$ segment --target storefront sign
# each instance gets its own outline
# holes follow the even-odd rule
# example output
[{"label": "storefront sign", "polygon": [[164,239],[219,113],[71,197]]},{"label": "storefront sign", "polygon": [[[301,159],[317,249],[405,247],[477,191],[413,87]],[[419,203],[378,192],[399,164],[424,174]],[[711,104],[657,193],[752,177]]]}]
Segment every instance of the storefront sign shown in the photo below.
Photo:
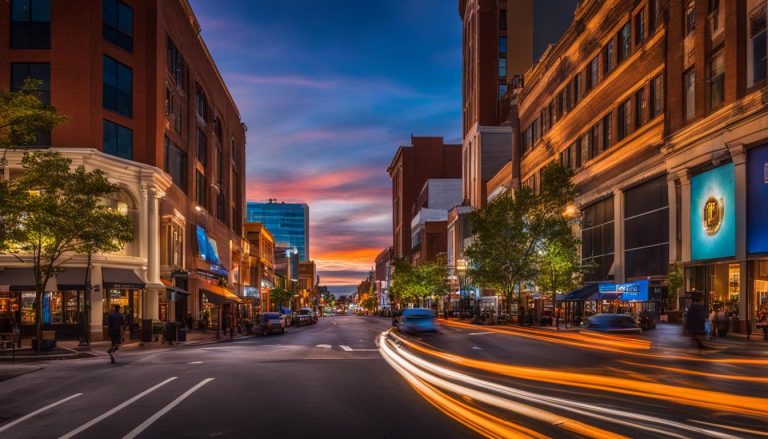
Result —
[{"label": "storefront sign", "polygon": [[735,255],[736,236],[735,231],[736,216],[735,209],[735,176],[733,162],[698,175],[691,178],[691,260],[698,260],[731,257]]},{"label": "storefront sign", "polygon": [[648,296],[649,284],[648,280],[641,280],[639,281],[621,284],[603,283],[599,284],[598,287],[599,292],[602,298],[608,299],[611,298],[605,295],[616,294],[615,299],[623,301],[649,301]]},{"label": "storefront sign", "polygon": [[748,253],[768,253],[768,145],[764,145],[748,151],[748,195],[747,199],[748,237]]},{"label": "storefront sign", "polygon": [[198,253],[200,258],[205,261],[210,262],[213,264],[219,264],[219,258],[216,241],[207,236],[205,229],[198,225],[196,229],[196,234],[198,245]]}]

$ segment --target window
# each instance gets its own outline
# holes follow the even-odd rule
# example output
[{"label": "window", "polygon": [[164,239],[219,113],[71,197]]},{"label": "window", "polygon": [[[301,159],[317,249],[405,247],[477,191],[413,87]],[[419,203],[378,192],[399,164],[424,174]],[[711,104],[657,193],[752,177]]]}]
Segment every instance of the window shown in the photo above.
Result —
[{"label": "window", "polygon": [[533,144],[535,144],[541,140],[541,136],[540,123],[539,119],[537,119],[533,121],[531,126],[532,130],[532,134]]},{"label": "window", "polygon": [[[50,63],[11,63],[11,91],[17,91],[22,90],[27,79],[33,79],[41,82],[37,90],[37,95],[41,102],[48,105],[50,104]],[[51,145],[51,130],[37,133],[35,140],[29,145],[24,146],[46,147]]]},{"label": "window", "polygon": [[576,170],[577,169],[581,168],[582,164],[582,149],[581,140],[579,137],[571,147],[574,150],[572,155],[574,156],[575,166]]},{"label": "window", "polygon": [[685,14],[685,35],[687,36],[693,33],[695,29],[695,23],[696,19],[695,14],[695,1],[689,1],[686,7]]},{"label": "window", "polygon": [[614,40],[610,40],[603,49],[603,70],[604,74],[609,73],[613,69],[615,60],[614,59],[614,48],[615,44]]},{"label": "window", "polygon": [[506,9],[500,9],[499,14],[499,29],[502,30],[506,30],[507,28],[507,18]]},{"label": "window", "polygon": [[222,192],[217,195],[216,213],[217,219],[222,222],[226,222],[226,216],[227,208],[226,197]]},{"label": "window", "polygon": [[563,104],[562,109],[563,109],[562,116],[566,115],[570,110],[571,109],[570,104],[569,91],[568,87],[566,87],[561,91],[561,95],[560,100],[561,100]]},{"label": "window", "polygon": [[609,113],[603,117],[602,122],[602,151],[608,150],[612,145],[613,138],[612,137],[612,130],[611,113]]},{"label": "window", "polygon": [[600,154],[599,140],[600,134],[600,121],[591,127],[589,135],[589,139],[588,158],[592,159]]},{"label": "window", "polygon": [[209,189],[208,182],[204,174],[203,174],[198,170],[196,170],[196,201],[199,206],[204,209],[208,210],[208,193]]},{"label": "window", "polygon": [[669,227],[668,191],[666,176],[662,176],[626,190],[624,194],[624,213],[625,265],[625,277],[644,277],[658,275],[663,275],[667,273],[669,249]]},{"label": "window", "polygon": [[748,55],[747,82],[750,87],[766,79],[767,65],[766,59],[768,51],[766,27],[766,1],[762,0],[750,0],[748,3]]},{"label": "window", "polygon": [[645,31],[645,12],[643,8],[635,16],[635,38],[636,46],[640,46],[644,41],[646,36]]},{"label": "window", "polygon": [[631,99],[626,100],[626,101],[619,105],[618,110],[617,138],[619,141],[623,139],[631,133]]},{"label": "window", "polygon": [[655,117],[663,112],[664,104],[664,93],[663,74],[660,74],[651,80],[651,85],[650,89],[651,97],[651,118]]},{"label": "window", "polygon": [[498,97],[500,98],[504,96],[506,94],[507,90],[507,85],[505,84],[500,84],[499,87],[499,93]]},{"label": "window", "polygon": [[585,275],[584,280],[589,282],[605,280],[609,280],[610,272],[614,257],[614,215],[613,196],[584,208],[582,216],[582,259],[585,264],[592,262],[597,263],[597,269]]},{"label": "window", "polygon": [[223,178],[224,174],[223,169],[224,156],[223,151],[218,142],[216,142],[216,150],[215,148],[216,156],[216,180],[218,184],[220,189],[222,188],[223,184]]},{"label": "window", "polygon": [[684,107],[685,121],[691,121],[695,116],[695,70],[691,69],[684,73]]},{"label": "window", "polygon": [[649,34],[653,33],[658,26],[660,22],[660,6],[659,4],[660,0],[650,0],[649,5]]},{"label": "window", "polygon": [[186,90],[186,64],[181,54],[171,39],[167,38],[167,64],[168,70],[178,89]]},{"label": "window", "polygon": [[507,37],[499,37],[499,53],[502,54],[506,54],[507,50]]},{"label": "window", "polygon": [[540,116],[539,120],[541,121],[541,126],[542,136],[548,132],[549,130],[549,121],[547,113],[547,108],[545,108],[540,112]]},{"label": "window", "polygon": [[506,77],[507,71],[507,62],[506,58],[499,58],[498,63],[498,76],[501,77]]},{"label": "window", "polygon": [[103,120],[103,152],[108,154],[127,159],[132,160],[132,130],[128,128],[108,120]]},{"label": "window", "polygon": [[596,86],[599,82],[599,56],[595,56],[590,63],[589,71],[589,75],[587,84],[588,84],[587,88],[590,89]]},{"label": "window", "polygon": [[31,79],[41,81],[37,91],[38,97],[43,104],[50,104],[50,63],[11,63],[11,91],[16,91],[23,90],[25,79]]},{"label": "window", "polygon": [[207,137],[202,129],[198,127],[197,132],[197,159],[203,166],[207,166],[207,160],[208,156],[207,152],[208,150],[208,146]]},{"label": "window", "polygon": [[164,233],[165,235],[164,244],[161,248],[162,253],[161,257],[163,264],[172,267],[179,268],[183,266],[184,244],[184,227],[172,221],[166,221],[164,224]]},{"label": "window", "polygon": [[106,55],[103,58],[103,107],[122,115],[130,117],[132,114],[132,70],[127,66]]},{"label": "window", "polygon": [[724,88],[725,84],[724,71],[724,60],[723,49],[714,54],[709,63],[709,108],[712,109],[721,105],[724,100]]},{"label": "window", "polygon": [[629,22],[627,22],[618,33],[618,41],[617,60],[617,64],[621,63],[624,60],[630,55],[631,51],[631,27]]},{"label": "window", "polygon": [[581,97],[582,93],[581,82],[582,74],[578,73],[572,80],[573,106],[577,105]]},{"label": "window", "polygon": [[104,39],[113,43],[119,47],[127,51],[132,51],[133,9],[129,6],[121,1],[117,0],[104,0],[103,7],[103,35]]},{"label": "window", "polygon": [[10,47],[13,49],[50,49],[51,44],[50,29],[50,13],[51,9],[50,0],[11,0],[11,18]]},{"label": "window", "polygon": [[168,137],[164,137],[164,151],[165,155],[164,160],[164,170],[169,174],[170,174],[175,185],[180,188],[183,192],[187,193],[187,153],[174,144]]},{"label": "window", "polygon": [[557,117],[555,105],[555,100],[554,100],[552,101],[551,101],[548,107],[548,116],[549,120],[548,127],[552,128],[557,121]]},{"label": "window", "polygon": [[202,120],[207,122],[208,118],[208,106],[206,97],[202,89],[198,85],[196,93],[196,113],[198,117]]},{"label": "window", "polygon": [[646,91],[644,87],[635,92],[635,105],[634,118],[635,128],[638,128],[645,124],[647,113],[647,108]]},{"label": "window", "polygon": [[591,146],[591,133],[592,132],[588,131],[581,136],[581,144],[580,153],[582,158],[582,162],[585,163],[590,160]]}]

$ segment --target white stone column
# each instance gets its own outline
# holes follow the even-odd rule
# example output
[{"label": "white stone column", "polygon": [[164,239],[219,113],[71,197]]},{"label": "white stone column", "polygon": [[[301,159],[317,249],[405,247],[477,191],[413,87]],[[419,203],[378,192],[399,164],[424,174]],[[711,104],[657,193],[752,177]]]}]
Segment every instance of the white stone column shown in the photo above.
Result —
[{"label": "white stone column", "polygon": [[677,227],[677,198],[676,183],[677,176],[673,174],[668,174],[667,178],[668,200],[668,214],[669,222],[668,226],[669,236],[669,264],[674,264],[679,260],[680,256],[677,249],[677,236],[678,232]]},{"label": "white stone column", "polygon": [[681,233],[682,240],[681,253],[681,262],[690,262],[691,258],[691,230],[690,226],[691,202],[691,187],[690,176],[687,170],[684,170],[677,173],[681,183]]},{"label": "white stone column", "polygon": [[614,260],[613,265],[614,281],[617,283],[622,283],[625,281],[624,252],[624,195],[622,190],[615,189],[613,193],[614,209]]},{"label": "white stone column", "polygon": [[154,188],[150,187],[147,191],[148,197],[146,214],[147,232],[147,288],[144,313],[144,319],[158,320],[159,316],[158,304],[159,300],[158,295],[163,294],[165,289],[160,280],[160,243],[159,198],[164,195],[160,193]]},{"label": "white stone column", "polygon": [[104,301],[107,291],[103,288],[102,281],[101,265],[92,265],[92,270],[90,274],[92,287],[87,302],[90,307],[88,319],[90,341],[102,341],[104,337],[103,325]]},{"label": "white stone column", "polygon": [[[736,217],[736,253],[735,257],[740,266],[740,286],[739,309],[739,319],[743,322],[747,319],[749,294],[750,290],[749,285],[750,280],[749,275],[747,257],[747,184],[748,186],[746,159],[747,155],[743,143],[728,145],[729,150],[734,164]],[[746,326],[742,323],[742,327]]]}]

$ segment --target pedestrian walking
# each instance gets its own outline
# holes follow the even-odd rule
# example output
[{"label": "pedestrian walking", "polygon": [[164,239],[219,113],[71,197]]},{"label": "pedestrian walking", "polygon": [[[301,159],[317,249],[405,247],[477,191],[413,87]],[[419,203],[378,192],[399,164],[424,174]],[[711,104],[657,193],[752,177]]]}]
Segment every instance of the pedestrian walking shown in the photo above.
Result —
[{"label": "pedestrian walking", "polygon": [[763,309],[760,314],[756,323],[756,327],[762,329],[764,336],[764,340],[768,341],[768,309]]},{"label": "pedestrian walking", "polygon": [[118,350],[120,345],[122,342],[122,334],[125,323],[125,319],[123,315],[120,311],[120,305],[114,305],[114,311],[108,315],[107,322],[108,331],[111,342],[111,346],[107,353],[108,353],[112,364],[116,363],[113,353]]},{"label": "pedestrian walking", "polygon": [[706,347],[702,340],[702,339],[706,333],[705,328],[705,323],[708,317],[708,311],[705,305],[701,304],[701,299],[699,299],[693,304],[692,304],[687,313],[686,320],[686,329],[694,342],[700,350]]}]

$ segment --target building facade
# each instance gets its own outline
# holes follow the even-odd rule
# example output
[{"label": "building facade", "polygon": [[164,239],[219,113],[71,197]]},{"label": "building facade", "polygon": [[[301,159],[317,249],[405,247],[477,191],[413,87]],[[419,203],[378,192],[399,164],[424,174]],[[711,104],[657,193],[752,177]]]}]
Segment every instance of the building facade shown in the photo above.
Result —
[{"label": "building facade", "polygon": [[411,222],[411,264],[416,265],[427,262],[435,262],[445,257],[446,249],[448,211],[454,207],[461,204],[461,179],[428,179],[421,190],[413,208],[414,213]]},{"label": "building facade", "polygon": [[269,293],[274,286],[274,251],[275,245],[274,238],[268,229],[261,224],[248,222],[244,224],[245,235],[250,244],[249,261],[249,277],[247,281],[249,294],[244,295],[246,300],[251,297],[252,314],[268,311],[270,300]]},{"label": "building facade", "polygon": [[276,242],[285,243],[297,249],[301,261],[309,260],[310,239],[309,216],[309,205],[302,203],[291,203],[279,202],[273,198],[266,202],[247,202],[247,222],[261,222],[273,235]]},{"label": "building facade", "polygon": [[[16,0],[0,5],[0,22],[8,24],[10,32],[0,33],[0,84],[17,90],[27,77],[42,81],[41,97],[69,119],[67,123],[39,136],[37,147],[91,149],[163,171],[173,182],[166,190],[142,189],[141,196],[131,200],[140,213],[151,219],[143,233],[157,237],[148,241],[147,256],[160,261],[158,272],[134,272],[146,286],[138,290],[145,294],[142,321],[169,317],[158,304],[169,286],[192,294],[181,294],[182,305],[173,309],[199,320],[205,309],[212,327],[224,313],[233,314],[238,298],[228,287],[240,284],[240,268],[247,256],[242,251],[245,131],[237,108],[200,35],[200,27],[187,0],[157,2],[146,0],[103,0],[96,9],[92,1],[76,0],[65,2]],[[112,293],[104,289],[90,297],[93,303],[112,304]],[[102,318],[91,319],[91,334],[102,337]],[[126,305],[136,311],[139,299]]]},{"label": "building facade", "polygon": [[391,308],[389,291],[394,262],[394,251],[392,246],[389,246],[377,255],[375,262],[375,289],[378,300],[379,309],[383,310],[387,310]]},{"label": "building facade", "polygon": [[451,179],[460,178],[461,174],[461,146],[444,144],[442,137],[412,137],[412,145],[405,145],[399,147],[387,170],[392,180],[393,238],[394,257],[397,259],[410,258],[412,243],[411,221],[413,217],[413,208],[419,194],[427,180],[431,178],[447,178]]}]

